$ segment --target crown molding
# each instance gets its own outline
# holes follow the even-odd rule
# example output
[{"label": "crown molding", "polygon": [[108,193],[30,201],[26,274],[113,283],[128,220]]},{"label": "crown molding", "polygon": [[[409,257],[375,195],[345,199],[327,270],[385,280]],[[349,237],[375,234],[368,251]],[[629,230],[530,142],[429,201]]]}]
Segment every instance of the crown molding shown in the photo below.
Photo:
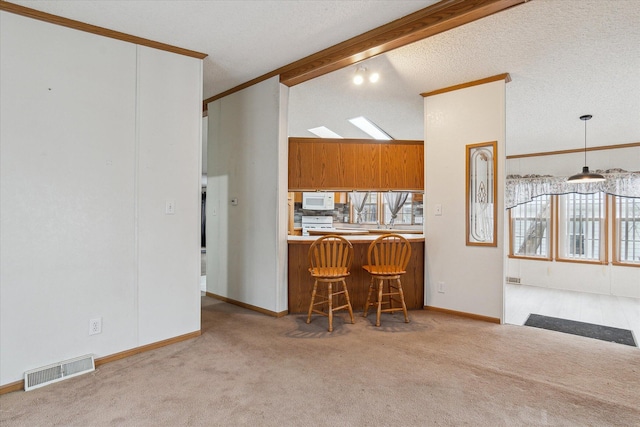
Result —
[{"label": "crown molding", "polygon": [[147,39],[108,29],[55,15],[18,5],[2,0],[0,3],[0,10],[38,20],[70,28],[102,36],[149,47],[195,58],[202,59],[208,56],[207,54],[186,49]]}]

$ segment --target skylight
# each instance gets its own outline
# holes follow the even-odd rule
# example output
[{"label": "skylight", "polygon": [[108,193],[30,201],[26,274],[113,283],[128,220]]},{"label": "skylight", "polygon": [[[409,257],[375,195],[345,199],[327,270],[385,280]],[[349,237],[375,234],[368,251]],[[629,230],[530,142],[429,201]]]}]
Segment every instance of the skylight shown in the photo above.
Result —
[{"label": "skylight", "polygon": [[343,137],[324,126],[314,128],[308,129],[308,131],[314,134],[319,137],[324,138],[338,138],[342,139]]},{"label": "skylight", "polygon": [[385,132],[379,127],[374,123],[362,116],[360,116],[355,118],[349,119],[350,122],[372,137],[377,140],[392,140],[393,138]]}]

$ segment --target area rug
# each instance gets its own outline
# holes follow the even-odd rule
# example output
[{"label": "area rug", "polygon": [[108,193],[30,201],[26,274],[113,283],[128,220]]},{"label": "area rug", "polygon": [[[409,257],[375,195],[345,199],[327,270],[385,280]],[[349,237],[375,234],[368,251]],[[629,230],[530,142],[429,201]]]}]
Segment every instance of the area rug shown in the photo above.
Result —
[{"label": "area rug", "polygon": [[613,342],[631,346],[637,346],[632,333],[630,330],[576,321],[558,318],[535,314],[530,314],[524,325],[571,334]]}]

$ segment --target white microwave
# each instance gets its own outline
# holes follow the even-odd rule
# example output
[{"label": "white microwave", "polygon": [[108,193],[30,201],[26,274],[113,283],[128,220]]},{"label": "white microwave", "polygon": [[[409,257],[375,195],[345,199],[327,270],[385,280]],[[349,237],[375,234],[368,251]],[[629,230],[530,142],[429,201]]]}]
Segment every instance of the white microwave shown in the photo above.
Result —
[{"label": "white microwave", "polygon": [[334,209],[334,192],[303,192],[302,205],[302,209],[309,210],[330,210]]}]

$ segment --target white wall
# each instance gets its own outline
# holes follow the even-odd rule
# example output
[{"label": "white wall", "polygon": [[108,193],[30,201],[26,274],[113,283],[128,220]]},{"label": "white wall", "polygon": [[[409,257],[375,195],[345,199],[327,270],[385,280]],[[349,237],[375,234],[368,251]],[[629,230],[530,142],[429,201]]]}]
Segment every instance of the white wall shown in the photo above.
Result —
[{"label": "white wall", "polygon": [[[138,285],[139,345],[158,341],[200,329],[200,252],[201,170],[202,60],[145,47],[138,46],[138,95],[137,110],[138,124],[137,187]],[[167,200],[175,204],[175,214],[168,216],[165,212]]]},{"label": "white wall", "polygon": [[[270,79],[208,104],[209,129],[208,144],[207,223],[207,292],[277,313],[287,310],[286,262],[287,258],[287,149],[286,119],[287,115],[287,89],[279,84],[278,77]],[[238,206],[231,205],[231,199],[238,199]]]},{"label": "white wall", "polygon": [[[509,258],[506,262],[506,276],[521,278],[521,284],[608,295],[640,298],[640,268],[627,266],[605,265],[594,265],[538,260],[529,260]],[[584,152],[512,159],[507,160],[507,169],[509,174],[533,174],[560,176],[569,176],[579,172],[584,164]],[[618,168],[630,171],[640,170],[640,147],[628,147],[628,148],[593,151],[587,152],[587,163],[591,171]],[[613,251],[612,233],[608,232],[608,253],[610,262]],[[605,145],[596,142],[592,145]]]},{"label": "white wall", "polygon": [[[505,81],[499,81],[440,94],[425,98],[425,300],[424,305],[503,319],[503,277],[504,247],[503,216],[498,214],[497,247],[466,246],[465,229],[465,145],[497,140],[498,171],[497,175],[498,195],[498,213],[503,212],[505,133]],[[437,292],[437,282],[445,282],[445,293]],[[436,204],[442,205],[442,215],[437,217],[434,213]]]},{"label": "white wall", "polygon": [[[199,330],[199,250],[200,129],[201,61],[165,53],[0,11],[0,385],[20,380],[26,370],[88,353],[105,356],[152,342]],[[102,334],[88,336],[88,319],[102,317]],[[165,197],[176,199],[176,215],[164,216]]]}]

